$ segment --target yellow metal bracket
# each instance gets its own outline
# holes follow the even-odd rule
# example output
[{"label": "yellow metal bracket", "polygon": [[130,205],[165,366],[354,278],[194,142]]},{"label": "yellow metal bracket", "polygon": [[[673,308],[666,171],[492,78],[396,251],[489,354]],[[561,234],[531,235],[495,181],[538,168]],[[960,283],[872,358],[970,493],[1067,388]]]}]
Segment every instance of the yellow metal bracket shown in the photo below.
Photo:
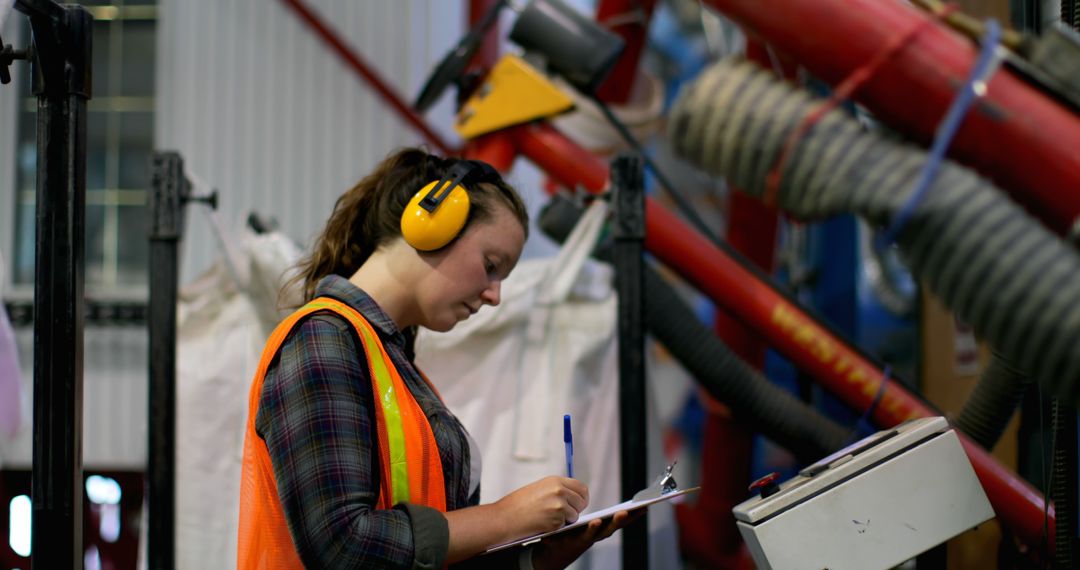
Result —
[{"label": "yellow metal bracket", "polygon": [[506,54],[492,69],[485,81],[460,109],[454,127],[460,136],[467,139],[514,125],[563,113],[573,108],[573,100],[539,72],[517,56]]}]

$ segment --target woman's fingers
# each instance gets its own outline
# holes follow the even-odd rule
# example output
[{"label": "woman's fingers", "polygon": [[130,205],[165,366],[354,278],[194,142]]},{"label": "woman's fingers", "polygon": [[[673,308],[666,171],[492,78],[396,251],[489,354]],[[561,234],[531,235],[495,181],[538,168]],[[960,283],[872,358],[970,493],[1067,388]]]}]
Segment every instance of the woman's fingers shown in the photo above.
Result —
[{"label": "woman's fingers", "polygon": [[[626,526],[631,521],[631,515],[626,511],[620,511],[613,516],[610,522],[603,526],[595,540],[598,541],[603,540],[611,536],[616,531]],[[636,520],[637,516],[636,513],[634,519]]]},{"label": "woman's fingers", "polygon": [[561,481],[566,498],[575,509],[579,512],[583,510],[588,504],[589,494],[587,486],[581,482],[575,479],[566,478],[562,478]]},{"label": "woman's fingers", "polygon": [[641,518],[646,510],[641,509],[632,513],[625,511],[619,511],[608,521],[600,527],[593,541],[603,540],[609,537],[616,531],[627,526]]},{"label": "woman's fingers", "polygon": [[571,524],[577,521],[579,512],[574,506],[568,503],[564,503],[562,508],[564,517],[565,524]]},{"label": "woman's fingers", "polygon": [[571,479],[575,485],[574,489],[582,498],[584,502],[581,509],[588,505],[590,499],[589,490],[588,486],[582,482],[575,479]]},{"label": "woman's fingers", "polygon": [[585,530],[582,534],[581,539],[583,542],[590,545],[594,542],[598,540],[597,536],[598,536],[603,526],[603,521],[598,519],[596,520],[590,521]]},{"label": "woman's fingers", "polygon": [[552,478],[556,485],[553,489],[557,496],[559,501],[559,506],[563,516],[564,524],[571,524],[577,520],[580,512],[584,510],[588,503],[588,487],[579,481],[573,479],[560,477],[558,478]]},{"label": "woman's fingers", "polygon": [[571,489],[564,489],[564,493],[563,496],[567,504],[575,510],[575,512],[580,512],[584,510],[587,505],[587,499],[573,490]]},{"label": "woman's fingers", "polygon": [[644,513],[645,509],[641,509],[632,513],[625,511],[620,511],[610,518],[592,520],[586,525],[568,533],[544,539],[538,552],[538,558],[534,558],[534,563],[539,559],[542,563],[537,563],[537,567],[547,564],[551,567],[562,568],[569,564],[595,543],[611,536],[614,532],[636,520]]},{"label": "woman's fingers", "polygon": [[617,529],[622,528],[625,517],[625,512],[619,512],[610,519],[606,519],[601,521],[592,521],[596,523],[595,528],[591,528],[590,539],[594,543],[610,537]]},{"label": "woman's fingers", "polygon": [[589,522],[586,528],[580,535],[580,539],[586,543],[589,544],[603,540],[609,537],[616,531],[622,528],[640,516],[636,512],[632,517],[628,511],[619,511],[609,519],[597,519]]},{"label": "woman's fingers", "polygon": [[621,521],[617,515],[599,528],[595,541],[600,541],[609,537],[622,526]]}]

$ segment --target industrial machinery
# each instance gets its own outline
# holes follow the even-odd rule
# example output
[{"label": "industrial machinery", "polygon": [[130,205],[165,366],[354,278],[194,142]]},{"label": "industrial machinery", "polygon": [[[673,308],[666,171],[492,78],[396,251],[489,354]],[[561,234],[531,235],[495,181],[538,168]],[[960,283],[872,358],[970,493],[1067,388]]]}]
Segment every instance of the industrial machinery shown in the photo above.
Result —
[{"label": "industrial machinery", "polygon": [[[922,13],[902,2],[785,0],[784,5],[736,0],[705,1],[742,26],[748,35],[768,43],[770,47],[833,86],[883,57],[883,64],[867,72],[869,79],[851,95],[885,123],[899,128],[918,142],[927,142],[942,113],[973,66],[978,50],[937,21],[939,15]],[[691,212],[680,219],[650,196],[646,205],[645,249],[715,303],[725,313],[853,409],[862,412],[876,425],[886,429],[916,417],[938,418],[942,413],[890,377],[881,365],[792,298],[730,245],[696,224]],[[528,68],[560,74],[560,58],[525,58],[466,71],[484,36],[471,32],[433,73],[416,107],[422,111],[433,95],[455,84],[459,89],[458,132],[466,139],[462,154],[507,169],[519,155],[529,159],[559,185],[598,194],[609,188],[608,164],[558,131],[547,119],[565,109],[565,102],[546,88],[547,107],[521,112],[496,103],[503,89],[525,90],[544,77],[521,71]],[[1066,234],[1076,211],[1071,192],[1053,192],[1048,180],[1077,180],[1077,160],[1040,134],[1060,130],[1057,140],[1070,140],[1077,124],[1073,110],[1016,78],[1012,69],[997,73],[990,84],[992,96],[974,108],[947,152],[988,175],[1056,235]],[[1045,541],[1054,544],[1055,511],[1036,490],[991,458],[983,447],[957,431],[940,430],[964,450],[977,481],[1000,521],[1022,542],[1034,548]],[[326,25],[313,21],[300,0],[285,0],[349,63],[359,59],[345,52]],[[597,98],[598,76],[589,74],[583,79],[562,78],[588,97]],[[612,73],[626,84],[628,77],[619,73],[626,62],[632,70],[640,53],[628,47]],[[1004,137],[1024,147],[987,148],[986,141],[1000,142]],[[941,539],[905,549],[912,555],[947,538],[942,530]],[[608,58],[598,58],[592,73],[606,73]],[[828,41],[806,29],[833,29]],[[925,94],[919,106],[910,105],[910,93]],[[639,5],[646,24],[653,3]],[[404,115],[413,123],[422,121],[411,108]],[[749,164],[738,163],[737,172],[751,171]],[[603,2],[598,15],[617,3]],[[527,52],[541,49],[521,41]],[[498,10],[500,1],[483,4]],[[1019,107],[1035,111],[1013,114]],[[932,67],[941,73],[922,73]]]},{"label": "industrial machinery", "polygon": [[801,470],[797,476],[777,485],[774,473],[751,486],[761,494],[737,506],[733,511],[740,532],[760,569],[884,569],[893,567],[995,516],[955,433],[943,416],[913,420],[874,434]]}]

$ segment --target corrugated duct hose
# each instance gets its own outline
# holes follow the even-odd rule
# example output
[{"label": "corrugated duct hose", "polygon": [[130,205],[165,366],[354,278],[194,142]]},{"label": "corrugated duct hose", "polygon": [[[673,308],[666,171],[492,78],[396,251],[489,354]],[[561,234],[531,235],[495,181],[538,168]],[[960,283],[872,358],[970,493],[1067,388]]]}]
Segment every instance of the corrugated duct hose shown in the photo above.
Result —
[{"label": "corrugated duct hose", "polygon": [[[974,172],[947,161],[896,239],[915,275],[1019,369],[1027,371],[1048,390],[1075,405],[1080,388],[1080,256]],[[755,196],[763,195],[766,177],[787,138],[819,101],[779,80],[766,71],[743,61],[729,59],[716,64],[680,94],[669,119],[669,137],[677,153]],[[862,131],[861,126],[840,111],[830,111],[794,145],[782,169],[777,204],[802,219],[818,219],[842,212],[856,212],[877,227],[887,225],[908,199],[927,156],[923,150]]]},{"label": "corrugated duct hose", "polygon": [[[842,447],[849,440],[850,432],[775,385],[739,358],[703,324],[679,296],[649,264],[645,265],[645,321],[648,329],[672,354],[710,395],[729,406],[737,418],[789,450],[803,461],[813,461]],[[563,241],[583,211],[570,201],[557,196],[545,210],[539,221],[542,231],[557,241]],[[596,257],[607,260],[611,259],[611,247],[609,243],[595,251]]]},{"label": "corrugated duct hose", "polygon": [[1060,5],[1060,18],[1062,23],[1076,29],[1080,26],[1080,1],[1076,0],[1061,0]]},{"label": "corrugated duct hose", "polygon": [[1030,377],[1024,372],[1016,368],[994,350],[986,370],[966,401],[954,424],[985,449],[991,450],[999,439],[1030,384]]}]

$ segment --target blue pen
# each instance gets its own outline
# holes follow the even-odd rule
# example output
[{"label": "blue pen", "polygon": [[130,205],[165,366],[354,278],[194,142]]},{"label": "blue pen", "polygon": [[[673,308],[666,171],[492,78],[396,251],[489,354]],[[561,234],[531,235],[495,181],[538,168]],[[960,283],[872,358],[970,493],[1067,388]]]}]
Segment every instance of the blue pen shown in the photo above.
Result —
[{"label": "blue pen", "polygon": [[571,426],[571,416],[567,413],[564,417],[564,437],[566,461],[568,477],[573,478],[574,476],[573,463],[573,444]]}]

